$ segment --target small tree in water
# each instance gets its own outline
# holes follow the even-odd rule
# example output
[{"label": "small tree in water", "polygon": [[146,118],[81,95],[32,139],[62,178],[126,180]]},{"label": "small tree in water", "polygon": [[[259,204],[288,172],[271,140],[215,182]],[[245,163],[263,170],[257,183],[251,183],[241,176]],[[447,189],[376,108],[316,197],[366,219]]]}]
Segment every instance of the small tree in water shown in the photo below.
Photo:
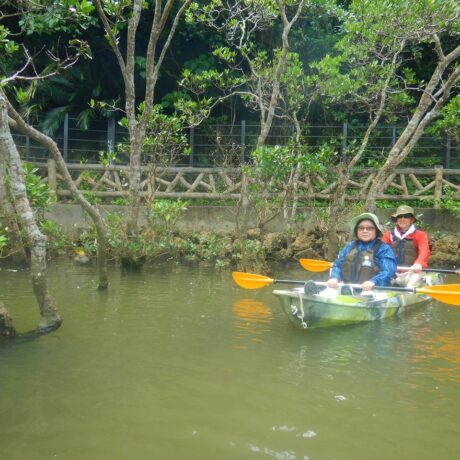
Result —
[{"label": "small tree in water", "polygon": [[0,154],[3,159],[3,163],[7,166],[10,180],[10,192],[20,225],[26,236],[30,246],[31,268],[31,275],[34,294],[39,306],[41,320],[36,333],[46,333],[56,329],[61,325],[62,320],[55,306],[52,298],[48,290],[46,271],[46,237],[41,233],[35,220],[33,211],[27,196],[25,182],[19,154],[9,129],[7,107],[6,100],[0,92]]}]

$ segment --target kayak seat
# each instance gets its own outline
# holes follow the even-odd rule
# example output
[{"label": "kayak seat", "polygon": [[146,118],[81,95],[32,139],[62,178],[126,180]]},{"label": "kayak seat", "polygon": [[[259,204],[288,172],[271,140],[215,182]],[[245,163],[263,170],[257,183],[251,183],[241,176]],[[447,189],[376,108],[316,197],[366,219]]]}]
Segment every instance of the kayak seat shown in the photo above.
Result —
[{"label": "kayak seat", "polygon": [[309,281],[306,281],[303,288],[304,292],[304,294],[309,295],[313,295],[318,294],[321,290],[321,288],[317,286],[315,282],[311,280],[307,280]]},{"label": "kayak seat", "polygon": [[341,286],[340,290],[340,294],[343,295],[353,295],[353,288],[350,286]]}]

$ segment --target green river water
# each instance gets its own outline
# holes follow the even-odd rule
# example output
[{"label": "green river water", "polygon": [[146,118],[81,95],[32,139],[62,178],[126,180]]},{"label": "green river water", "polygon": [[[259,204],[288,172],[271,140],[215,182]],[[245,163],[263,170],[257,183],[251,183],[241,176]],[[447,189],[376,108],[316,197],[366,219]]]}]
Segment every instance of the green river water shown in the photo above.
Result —
[{"label": "green river water", "polygon": [[[228,269],[192,268],[181,265],[164,265],[125,275],[117,267],[111,268],[109,292],[97,292],[94,266],[78,266],[68,260],[49,264],[49,286],[65,321],[58,331],[34,340],[17,339],[0,345],[0,456],[6,460],[132,460],[168,459],[175,460],[226,460],[257,459],[306,460],[460,459],[460,308],[436,303],[394,319],[361,325],[306,331],[294,330],[281,310],[270,286],[259,290],[243,290],[233,285]],[[32,329],[39,323],[28,272],[2,266],[0,273],[0,298],[8,307],[20,331]],[[302,279],[309,275],[300,268],[275,268],[275,277]]]}]

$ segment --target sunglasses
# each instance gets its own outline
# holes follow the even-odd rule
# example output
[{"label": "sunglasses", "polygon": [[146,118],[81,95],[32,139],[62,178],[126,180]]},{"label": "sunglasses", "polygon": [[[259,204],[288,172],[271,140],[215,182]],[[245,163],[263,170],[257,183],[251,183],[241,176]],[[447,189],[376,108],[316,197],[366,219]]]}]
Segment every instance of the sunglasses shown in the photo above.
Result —
[{"label": "sunglasses", "polygon": [[375,227],[371,226],[358,226],[357,229],[359,231],[366,231],[370,232],[376,230]]},{"label": "sunglasses", "polygon": [[408,213],[406,214],[401,214],[396,217],[396,219],[403,218],[413,218],[414,216],[412,214]]}]

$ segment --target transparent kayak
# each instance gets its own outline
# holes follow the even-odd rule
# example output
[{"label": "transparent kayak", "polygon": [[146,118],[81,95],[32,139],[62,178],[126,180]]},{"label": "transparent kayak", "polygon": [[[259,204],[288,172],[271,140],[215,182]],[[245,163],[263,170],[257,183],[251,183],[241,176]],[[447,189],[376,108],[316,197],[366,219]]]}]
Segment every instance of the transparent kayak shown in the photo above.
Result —
[{"label": "transparent kayak", "polygon": [[305,329],[345,325],[384,319],[402,314],[407,311],[421,307],[430,303],[433,299],[423,294],[406,292],[402,293],[389,291],[372,293],[371,295],[362,295],[358,293],[343,294],[339,293],[331,295],[330,291],[326,290],[317,294],[305,294],[303,287],[289,290],[277,290],[273,292],[279,299],[283,310],[291,322],[296,328]]}]

